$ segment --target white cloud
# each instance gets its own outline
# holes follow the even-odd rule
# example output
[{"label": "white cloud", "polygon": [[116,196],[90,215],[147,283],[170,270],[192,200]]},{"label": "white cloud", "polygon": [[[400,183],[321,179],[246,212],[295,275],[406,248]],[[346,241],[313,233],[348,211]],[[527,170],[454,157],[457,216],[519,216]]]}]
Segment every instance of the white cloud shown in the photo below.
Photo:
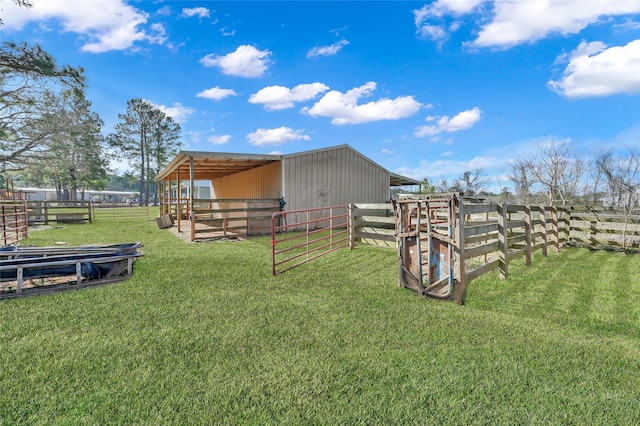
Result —
[{"label": "white cloud", "polygon": [[182,15],[186,17],[191,17],[196,16],[200,18],[210,17],[210,12],[208,8],[202,7],[195,7],[193,8],[183,8],[182,11]]},{"label": "white cloud", "polygon": [[494,1],[494,15],[492,21],[483,28],[472,45],[476,47],[486,47],[490,46],[507,47],[542,39],[551,34],[556,33],[565,35],[578,33],[587,26],[598,22],[605,17],[640,13],[640,2],[636,0],[599,1],[593,0],[579,2],[562,0],[528,0],[526,1]]},{"label": "white cloud", "polygon": [[328,46],[315,47],[307,53],[307,57],[326,56],[333,56],[337,54],[343,47],[349,44],[349,41],[343,39],[333,44]]},{"label": "white cloud", "polygon": [[440,42],[447,39],[450,33],[457,31],[461,26],[459,18],[464,15],[474,14],[479,15],[475,21],[484,23],[475,40],[467,44],[474,47],[497,47],[508,48],[519,44],[528,43],[542,39],[552,34],[575,34],[592,24],[598,23],[607,17],[631,15],[640,13],[640,2],[636,0],[583,0],[579,1],[555,0],[438,0],[413,11],[417,35]]},{"label": "white cloud", "polygon": [[284,144],[291,141],[300,140],[311,140],[310,136],[304,134],[304,130],[295,130],[288,127],[278,127],[280,128],[266,129],[258,129],[254,132],[247,134],[247,138],[252,145],[261,146],[268,145],[275,146]]},{"label": "white cloud", "polygon": [[228,27],[224,27],[220,29],[220,32],[222,36],[229,37],[235,35],[236,31],[237,30],[226,28]]},{"label": "white cloud", "polygon": [[463,111],[451,118],[445,115],[437,117],[429,116],[427,117],[426,121],[434,124],[418,127],[414,133],[415,137],[432,136],[444,132],[452,133],[470,128],[476,124],[481,118],[482,112],[477,106],[469,110]]},{"label": "white cloud", "polygon": [[423,106],[411,96],[403,96],[393,99],[383,98],[364,104],[358,104],[358,100],[364,96],[369,96],[376,88],[376,82],[369,82],[364,85],[350,90],[344,93],[333,90],[327,93],[316,103],[310,108],[303,108],[301,112],[314,117],[318,116],[331,117],[332,123],[337,125],[363,123],[384,120],[395,120],[413,115]]},{"label": "white cloud", "polygon": [[168,116],[172,117],[177,123],[183,123],[195,112],[192,108],[184,106],[180,103],[175,103],[170,107],[163,105],[158,105],[151,102],[154,106],[163,112]]},{"label": "white cloud", "polygon": [[416,34],[421,37],[428,38],[438,41],[444,40],[449,37],[449,32],[454,32],[459,29],[460,23],[456,21],[448,23],[446,19],[448,15],[457,16],[470,13],[487,0],[438,0],[413,11],[416,30]]},{"label": "white cloud", "polygon": [[163,27],[159,24],[154,25],[150,33],[142,27],[147,23],[149,15],[121,0],[105,0],[100,2],[100,7],[96,7],[95,2],[75,0],[49,0],[34,2],[32,8],[17,7],[13,2],[2,2],[4,27],[2,31],[20,30],[26,23],[31,21],[40,22],[50,20],[58,20],[62,27],[62,31],[75,33],[81,35],[83,43],[81,50],[86,52],[99,53],[115,50],[124,50],[132,48],[136,42],[145,42],[153,44],[163,44],[166,40]]},{"label": "white cloud", "polygon": [[384,148],[380,151],[383,153],[389,155],[395,154],[395,151],[393,150],[388,149]]},{"label": "white cloud", "polygon": [[319,82],[315,82],[310,84],[300,84],[291,89],[283,86],[268,86],[251,95],[249,99],[249,103],[259,104],[263,104],[264,108],[271,111],[285,109],[293,107],[295,102],[300,102],[309,100],[315,98],[318,94],[328,91],[329,87]]},{"label": "white cloud", "polygon": [[241,45],[235,51],[223,56],[211,54],[205,56],[199,61],[207,67],[218,66],[224,74],[250,78],[261,77],[266,70],[269,63],[267,58],[272,54],[267,50],[260,51],[253,46],[247,45]]},{"label": "white cloud", "polygon": [[232,89],[223,89],[217,86],[212,88],[201,91],[195,96],[208,99],[218,101],[230,96],[237,96],[238,94]]},{"label": "white cloud", "polygon": [[231,135],[212,135],[207,138],[207,141],[213,144],[218,145],[224,144],[228,143],[231,138]]},{"label": "white cloud", "polygon": [[170,6],[166,5],[164,5],[155,12],[159,15],[165,16],[169,16],[172,14],[172,10]]},{"label": "white cloud", "polygon": [[640,39],[631,42],[624,46],[607,47],[603,42],[581,43],[575,51],[571,54],[568,65],[564,71],[562,78],[556,81],[549,81],[548,85],[551,89],[560,94],[569,97],[605,96],[617,93],[635,93],[640,92]]}]

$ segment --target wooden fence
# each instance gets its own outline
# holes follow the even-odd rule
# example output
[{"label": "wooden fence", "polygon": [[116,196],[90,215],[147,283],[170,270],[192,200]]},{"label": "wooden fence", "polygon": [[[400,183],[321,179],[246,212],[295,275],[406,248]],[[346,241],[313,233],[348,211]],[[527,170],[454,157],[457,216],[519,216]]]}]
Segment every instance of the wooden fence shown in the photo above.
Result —
[{"label": "wooden fence", "polygon": [[350,222],[352,229],[350,233],[350,247],[354,248],[356,243],[360,243],[388,247],[395,247],[396,243],[395,232],[395,222],[392,204],[370,204],[358,203],[349,205]]},{"label": "wooden fence", "polygon": [[271,233],[271,218],[273,213],[279,212],[281,208],[279,199],[194,199],[192,209],[188,200],[182,199],[169,203],[163,203],[160,207],[161,214],[169,215],[176,224],[179,232],[183,232],[184,228],[189,231],[191,241],[210,238],[227,237],[234,237],[242,235],[265,235]]},{"label": "wooden fence", "polygon": [[19,201],[20,200],[12,201],[7,200],[0,202],[0,241],[4,246],[17,243],[23,239],[28,237],[28,226],[27,205],[25,200]]},{"label": "wooden fence", "polygon": [[[509,269],[509,262],[524,256],[527,265],[531,264],[532,253],[539,250],[546,256],[549,249],[558,250],[569,241],[571,235],[569,209],[550,207],[514,205],[490,205],[461,202],[459,208],[463,210],[454,213],[460,219],[457,227],[463,228],[463,232],[456,231],[455,235],[461,235],[453,242],[458,262],[456,275],[463,281],[460,285],[464,288],[472,280],[494,269],[499,269],[501,277],[507,278]],[[392,204],[350,204],[350,211],[352,228],[350,245],[353,249],[357,243],[395,247],[395,223]]]},{"label": "wooden fence", "polygon": [[640,213],[605,208],[593,208],[585,206],[572,206],[570,210],[571,230],[570,238],[572,242],[595,249],[607,247],[630,249],[640,249]]},{"label": "wooden fence", "polygon": [[28,218],[29,224],[42,224],[47,225],[51,223],[74,223],[93,222],[93,213],[92,204],[89,200],[75,201],[57,201],[27,201],[28,209]]},{"label": "wooden fence", "polygon": [[531,264],[533,252],[540,250],[545,256],[550,248],[558,251],[569,241],[570,227],[568,210],[560,208],[539,206],[462,204],[464,223],[460,224],[463,229],[462,258],[465,268],[464,275],[466,283],[498,267],[502,278],[508,277],[509,263],[513,260],[524,257],[527,265]]}]

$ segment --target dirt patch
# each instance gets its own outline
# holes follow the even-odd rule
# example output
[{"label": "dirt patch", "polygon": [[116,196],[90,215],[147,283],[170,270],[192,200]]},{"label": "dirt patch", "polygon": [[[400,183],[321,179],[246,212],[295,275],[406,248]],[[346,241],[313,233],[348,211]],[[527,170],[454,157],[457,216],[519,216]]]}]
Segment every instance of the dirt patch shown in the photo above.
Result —
[{"label": "dirt patch", "polygon": [[226,233],[222,231],[217,231],[205,225],[196,223],[196,231],[199,231],[197,235],[197,240],[191,241],[191,233],[188,226],[182,226],[179,233],[178,228],[176,225],[164,229],[185,242],[206,242],[217,241],[215,242],[232,241],[237,242],[246,240],[245,236],[235,233],[227,231]]}]

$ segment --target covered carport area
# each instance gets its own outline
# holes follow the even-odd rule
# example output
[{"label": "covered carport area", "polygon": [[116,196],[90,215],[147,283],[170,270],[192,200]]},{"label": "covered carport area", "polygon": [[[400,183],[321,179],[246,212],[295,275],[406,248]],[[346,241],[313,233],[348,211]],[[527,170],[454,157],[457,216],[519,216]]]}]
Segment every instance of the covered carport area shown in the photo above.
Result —
[{"label": "covered carport area", "polygon": [[178,232],[190,232],[190,241],[211,237],[264,234],[270,232],[270,218],[273,213],[280,210],[281,167],[279,155],[244,154],[194,151],[182,151],[155,177],[158,185],[160,215],[168,215],[177,224]]}]

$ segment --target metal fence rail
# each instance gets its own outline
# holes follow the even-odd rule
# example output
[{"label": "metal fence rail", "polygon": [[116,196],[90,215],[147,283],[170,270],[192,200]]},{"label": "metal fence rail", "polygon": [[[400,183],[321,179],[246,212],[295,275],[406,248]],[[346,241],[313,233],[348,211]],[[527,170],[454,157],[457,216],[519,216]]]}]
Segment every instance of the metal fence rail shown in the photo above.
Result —
[{"label": "metal fence rail", "polygon": [[284,272],[344,247],[349,247],[350,217],[347,205],[278,212],[274,213],[271,218],[272,240],[272,271],[273,275]]},{"label": "metal fence rail", "polygon": [[152,217],[152,213],[149,209],[154,209],[154,213],[157,209],[157,208],[146,206],[128,205],[124,203],[94,203],[92,209],[94,221],[118,221],[141,220],[150,220]]},{"label": "metal fence rail", "polygon": [[14,244],[28,237],[27,205],[25,201],[4,201],[0,203],[0,244],[5,245]]}]

